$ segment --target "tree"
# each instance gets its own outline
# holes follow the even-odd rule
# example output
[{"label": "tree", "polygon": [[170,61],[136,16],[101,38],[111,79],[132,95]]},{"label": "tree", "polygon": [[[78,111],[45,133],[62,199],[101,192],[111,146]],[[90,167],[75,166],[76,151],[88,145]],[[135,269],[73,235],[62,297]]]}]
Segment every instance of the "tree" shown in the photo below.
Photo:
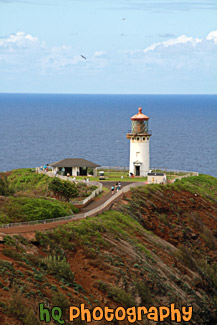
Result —
[{"label": "tree", "polygon": [[68,181],[62,181],[58,178],[54,178],[50,183],[48,189],[53,192],[56,197],[60,199],[65,199],[63,200],[69,201],[70,199],[78,196],[78,190],[74,184]]},{"label": "tree", "polygon": [[13,190],[9,188],[9,184],[6,176],[4,175],[0,175],[0,195],[7,196],[11,194],[13,194]]}]

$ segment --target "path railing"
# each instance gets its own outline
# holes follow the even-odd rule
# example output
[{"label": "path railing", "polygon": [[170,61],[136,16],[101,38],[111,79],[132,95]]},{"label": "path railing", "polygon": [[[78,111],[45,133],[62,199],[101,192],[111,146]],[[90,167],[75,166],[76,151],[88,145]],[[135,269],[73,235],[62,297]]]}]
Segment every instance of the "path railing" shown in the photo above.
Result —
[{"label": "path railing", "polygon": [[186,175],[179,175],[181,176],[185,176],[185,178],[187,174],[188,176],[186,177],[193,176],[198,176],[199,174],[199,172],[191,171],[179,170],[164,168],[158,167],[153,168],[151,169],[153,173],[156,170],[160,170],[160,171],[173,173],[176,174],[183,173]]},{"label": "path railing", "polygon": [[0,228],[10,228],[14,227],[27,226],[40,224],[44,224],[56,222],[67,220],[71,220],[74,215],[70,215],[72,216],[67,216],[56,218],[49,219],[37,220],[24,222],[14,223],[4,224],[0,224]]},{"label": "path railing", "polygon": [[[101,183],[97,182],[91,182],[91,186],[92,185],[98,186],[97,189],[92,192],[88,197],[83,200],[77,201],[71,201],[69,202],[76,206],[77,205],[81,205],[81,206],[85,205],[94,198],[102,192],[103,185]],[[96,183],[98,184],[95,184]]]}]

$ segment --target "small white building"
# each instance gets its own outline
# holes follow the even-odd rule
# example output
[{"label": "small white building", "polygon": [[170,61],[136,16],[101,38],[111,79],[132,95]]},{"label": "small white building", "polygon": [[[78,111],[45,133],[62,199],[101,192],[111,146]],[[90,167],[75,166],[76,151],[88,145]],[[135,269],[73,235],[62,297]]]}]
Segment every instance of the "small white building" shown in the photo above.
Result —
[{"label": "small white building", "polygon": [[100,167],[100,165],[94,163],[84,159],[80,158],[67,158],[54,163],[49,164],[52,168],[54,173],[59,172],[63,173],[63,175],[67,175],[68,174],[71,176],[87,176],[90,172],[90,175],[92,171],[93,176],[97,177],[97,167]]},{"label": "small white building", "polygon": [[130,155],[129,174],[136,176],[147,176],[150,169],[149,145],[150,140],[151,132],[148,128],[148,123],[149,117],[148,117],[142,113],[142,108],[140,107],[137,114],[131,117],[132,122],[132,126],[131,130],[127,135],[127,139],[130,139]]},{"label": "small white building", "polygon": [[148,184],[165,184],[166,182],[166,174],[164,173],[155,173],[151,172],[153,173],[148,173]]}]

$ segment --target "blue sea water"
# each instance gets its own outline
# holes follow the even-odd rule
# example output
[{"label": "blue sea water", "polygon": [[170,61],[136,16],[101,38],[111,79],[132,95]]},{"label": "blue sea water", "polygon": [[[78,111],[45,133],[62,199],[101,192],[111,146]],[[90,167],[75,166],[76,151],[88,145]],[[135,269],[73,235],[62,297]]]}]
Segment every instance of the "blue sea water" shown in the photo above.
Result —
[{"label": "blue sea water", "polygon": [[104,166],[128,166],[129,158],[129,142],[126,138],[126,134],[131,127],[130,117],[138,112],[139,105],[143,108],[143,113],[149,116],[149,127],[152,131],[152,136],[150,140],[150,162],[152,167],[162,167],[170,169],[199,171],[199,172],[217,176],[217,95],[68,95],[38,94],[0,94],[0,170],[3,171],[17,168],[41,166],[46,163],[51,163],[66,158],[75,157],[84,158]]}]

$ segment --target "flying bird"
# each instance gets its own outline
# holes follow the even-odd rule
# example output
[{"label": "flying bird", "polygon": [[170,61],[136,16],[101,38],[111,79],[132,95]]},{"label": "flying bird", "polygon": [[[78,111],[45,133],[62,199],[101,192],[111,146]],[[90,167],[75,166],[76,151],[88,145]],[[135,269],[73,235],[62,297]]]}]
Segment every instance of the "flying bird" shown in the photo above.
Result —
[{"label": "flying bird", "polygon": [[81,56],[82,58],[86,60],[86,57],[82,55]]},{"label": "flying bird", "polygon": [[126,18],[121,19],[124,20],[126,20]]}]

